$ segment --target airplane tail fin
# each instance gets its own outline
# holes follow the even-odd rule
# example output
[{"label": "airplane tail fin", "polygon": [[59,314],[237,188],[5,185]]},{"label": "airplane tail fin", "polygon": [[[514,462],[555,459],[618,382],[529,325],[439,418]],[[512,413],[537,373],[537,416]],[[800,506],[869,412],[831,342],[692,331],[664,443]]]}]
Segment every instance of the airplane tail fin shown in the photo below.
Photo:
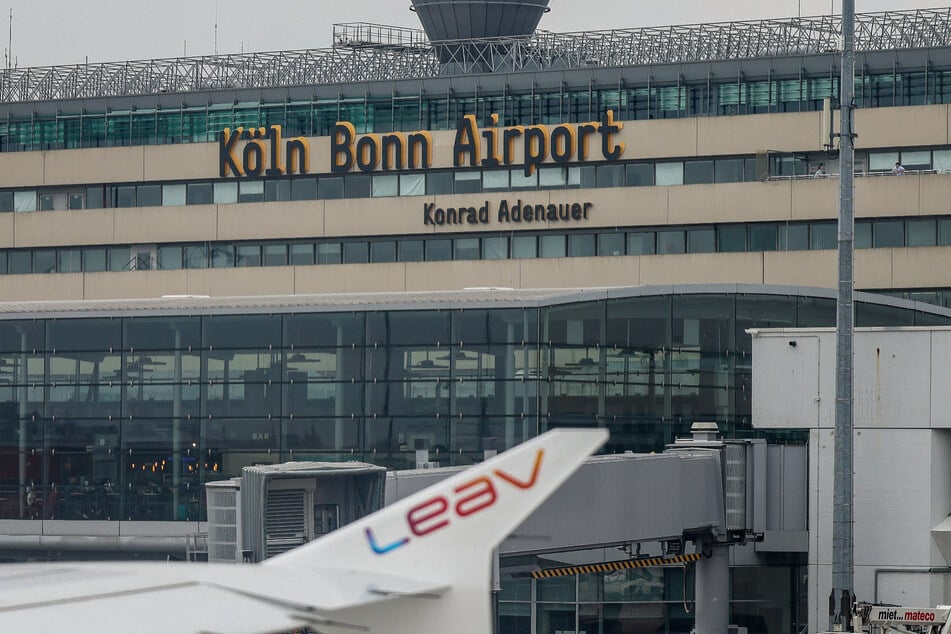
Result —
[{"label": "airplane tail fin", "polygon": [[[609,434],[604,430],[553,430],[431,486],[411,496],[295,550],[266,561],[262,565],[304,569],[334,569],[372,573],[440,584],[449,589],[438,600],[419,598],[412,601],[386,602],[377,607],[365,606],[344,620],[365,625],[372,632],[437,632],[460,631],[460,624],[466,623],[465,632],[492,632],[489,611],[492,551],[541,504],[594,452],[606,442]],[[386,594],[387,588],[378,588],[373,591]],[[396,587],[390,596],[402,596]]]}]

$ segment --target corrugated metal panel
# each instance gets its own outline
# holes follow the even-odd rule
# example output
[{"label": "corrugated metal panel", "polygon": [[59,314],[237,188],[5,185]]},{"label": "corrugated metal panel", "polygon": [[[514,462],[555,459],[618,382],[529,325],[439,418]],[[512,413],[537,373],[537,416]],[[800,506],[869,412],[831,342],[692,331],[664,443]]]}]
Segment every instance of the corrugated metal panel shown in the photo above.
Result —
[{"label": "corrugated metal panel", "polygon": [[724,486],[725,524],[728,531],[746,531],[747,503],[746,491],[747,477],[747,446],[739,443],[725,445]]},{"label": "corrugated metal panel", "polygon": [[305,503],[306,493],[304,489],[286,489],[267,491],[267,499],[264,515],[264,536],[265,556],[270,557],[283,553],[304,544],[307,540],[305,509]]},{"label": "corrugated metal panel", "polygon": [[215,483],[206,489],[206,505],[208,517],[208,556],[209,562],[235,562],[240,560],[240,552],[238,522],[238,498],[239,492],[237,484],[230,485],[226,483]]}]

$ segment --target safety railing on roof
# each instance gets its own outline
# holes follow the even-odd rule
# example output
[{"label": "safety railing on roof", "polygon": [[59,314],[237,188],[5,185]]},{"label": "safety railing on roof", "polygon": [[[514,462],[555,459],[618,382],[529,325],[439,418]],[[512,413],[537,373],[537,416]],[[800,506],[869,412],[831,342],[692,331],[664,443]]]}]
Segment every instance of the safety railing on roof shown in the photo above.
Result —
[{"label": "safety railing on roof", "polygon": [[[731,60],[780,56],[821,54],[837,50],[840,25],[838,15],[570,33],[537,32],[532,37],[428,43],[418,30],[361,23],[334,27],[335,46],[331,48],[42,67],[0,69],[0,101],[5,103],[234,89],[331,84],[380,80],[419,79],[460,74],[505,71],[513,72]],[[856,48],[858,52],[951,47],[951,8],[859,14],[856,21]]]}]

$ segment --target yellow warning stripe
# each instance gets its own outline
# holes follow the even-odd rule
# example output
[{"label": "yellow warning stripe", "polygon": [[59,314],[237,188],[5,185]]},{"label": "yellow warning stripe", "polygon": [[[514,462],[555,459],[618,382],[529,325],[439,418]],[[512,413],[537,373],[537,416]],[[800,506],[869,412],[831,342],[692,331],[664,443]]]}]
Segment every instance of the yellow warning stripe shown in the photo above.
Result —
[{"label": "yellow warning stripe", "polygon": [[559,577],[586,574],[609,572],[621,570],[672,565],[700,561],[701,553],[694,553],[663,558],[650,558],[634,560],[556,568],[534,571],[529,574],[534,579]]}]

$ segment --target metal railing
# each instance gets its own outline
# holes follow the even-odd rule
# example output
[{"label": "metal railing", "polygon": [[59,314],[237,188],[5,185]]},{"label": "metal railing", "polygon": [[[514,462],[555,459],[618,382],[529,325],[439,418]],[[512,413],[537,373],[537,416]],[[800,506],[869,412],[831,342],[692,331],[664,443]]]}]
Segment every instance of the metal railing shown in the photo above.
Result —
[{"label": "metal railing", "polygon": [[[557,34],[540,31],[527,38],[428,43],[418,30],[361,23],[334,27],[334,48],[23,68],[0,69],[0,102],[7,103],[216,90],[329,84],[381,80],[420,79],[458,74],[504,71],[513,72],[731,60],[779,56],[822,54],[838,50],[840,23],[837,15]],[[857,18],[856,51],[875,51],[951,47],[951,8],[861,14]]]}]

